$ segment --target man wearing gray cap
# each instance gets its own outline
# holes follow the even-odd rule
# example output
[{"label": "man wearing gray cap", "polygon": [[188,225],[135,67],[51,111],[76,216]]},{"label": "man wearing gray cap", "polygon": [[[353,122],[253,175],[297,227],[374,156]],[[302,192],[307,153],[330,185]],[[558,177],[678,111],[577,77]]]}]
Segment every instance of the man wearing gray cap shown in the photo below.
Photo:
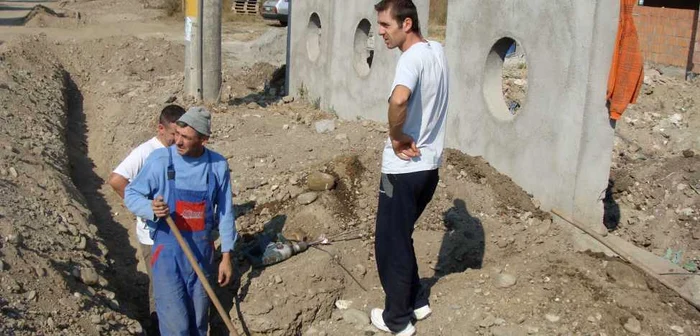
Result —
[{"label": "man wearing gray cap", "polygon": [[207,335],[207,318],[210,301],[201,283],[164,219],[170,215],[190,247],[202,270],[209,276],[213,271],[213,243],[211,231],[218,227],[221,239],[222,260],[218,269],[218,282],[222,287],[228,284],[232,276],[231,254],[237,235],[235,230],[229,167],[223,156],[204,147],[211,133],[211,114],[203,107],[191,107],[176,123],[176,140],[173,146],[156,150],[147,159],[141,171],[125,190],[125,202],[128,209],[138,216],[147,219],[154,242],[151,260],[156,308],[159,318],[159,328],[162,335]]}]

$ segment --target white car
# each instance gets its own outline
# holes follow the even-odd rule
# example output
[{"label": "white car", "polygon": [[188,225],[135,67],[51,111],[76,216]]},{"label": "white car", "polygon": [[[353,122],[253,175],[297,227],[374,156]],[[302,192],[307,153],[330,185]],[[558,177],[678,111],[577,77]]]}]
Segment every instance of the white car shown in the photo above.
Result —
[{"label": "white car", "polygon": [[288,21],[289,7],[289,0],[268,0],[263,3],[261,10],[261,14],[264,19],[274,20],[278,20],[282,25],[286,25]]}]

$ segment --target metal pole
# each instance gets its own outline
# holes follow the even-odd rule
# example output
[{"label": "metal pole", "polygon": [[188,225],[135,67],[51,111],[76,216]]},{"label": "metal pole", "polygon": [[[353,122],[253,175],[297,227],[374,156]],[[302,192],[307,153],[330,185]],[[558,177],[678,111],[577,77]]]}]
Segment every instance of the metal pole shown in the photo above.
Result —
[{"label": "metal pole", "polygon": [[292,1],[288,1],[288,17],[287,30],[286,53],[286,57],[285,78],[284,95],[290,95],[289,88],[290,84],[289,82],[290,78],[290,74],[291,68],[290,70],[291,60],[291,44],[292,26],[293,22],[292,17],[293,17],[292,13],[293,7]]},{"label": "metal pole", "polygon": [[201,71],[201,41],[200,37],[201,17],[201,1],[195,0],[185,0],[185,77],[184,91],[186,95],[197,99],[201,99],[200,93],[201,89],[200,75]]},{"label": "metal pole", "polygon": [[197,100],[201,102],[203,97],[203,40],[204,18],[204,0],[199,0],[198,3],[198,42],[197,48],[198,60],[198,64],[197,85],[198,89],[197,94]]},{"label": "metal pole", "polygon": [[218,103],[220,99],[221,83],[222,79],[221,66],[221,35],[222,13],[222,0],[203,0],[204,6],[203,12],[202,41],[203,45],[202,54],[202,87],[203,91],[202,96],[204,102],[214,104]]}]

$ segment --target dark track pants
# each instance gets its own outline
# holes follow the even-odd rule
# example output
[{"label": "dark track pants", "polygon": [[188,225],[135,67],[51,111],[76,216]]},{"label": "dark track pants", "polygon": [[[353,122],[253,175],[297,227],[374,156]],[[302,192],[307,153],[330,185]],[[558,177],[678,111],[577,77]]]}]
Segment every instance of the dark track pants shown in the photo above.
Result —
[{"label": "dark track pants", "polygon": [[414,225],[432,198],[439,180],[438,170],[432,170],[402,174],[382,174],[376,223],[375,254],[379,276],[386,295],[383,317],[386,325],[393,331],[397,332],[402,330],[410,323],[412,311],[428,304],[427,293],[421,288],[412,237]]}]

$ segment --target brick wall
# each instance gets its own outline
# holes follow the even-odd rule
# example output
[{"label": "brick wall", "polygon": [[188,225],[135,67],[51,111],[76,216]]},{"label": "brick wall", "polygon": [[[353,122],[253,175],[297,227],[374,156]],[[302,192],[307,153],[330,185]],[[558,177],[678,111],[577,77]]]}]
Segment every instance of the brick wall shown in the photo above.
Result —
[{"label": "brick wall", "polygon": [[649,62],[687,68],[692,45],[694,45],[694,57],[690,58],[693,65],[689,67],[695,72],[700,72],[700,36],[695,35],[695,41],[691,41],[693,34],[693,27],[697,10],[680,9],[644,6],[635,6],[634,15],[644,59]]}]

